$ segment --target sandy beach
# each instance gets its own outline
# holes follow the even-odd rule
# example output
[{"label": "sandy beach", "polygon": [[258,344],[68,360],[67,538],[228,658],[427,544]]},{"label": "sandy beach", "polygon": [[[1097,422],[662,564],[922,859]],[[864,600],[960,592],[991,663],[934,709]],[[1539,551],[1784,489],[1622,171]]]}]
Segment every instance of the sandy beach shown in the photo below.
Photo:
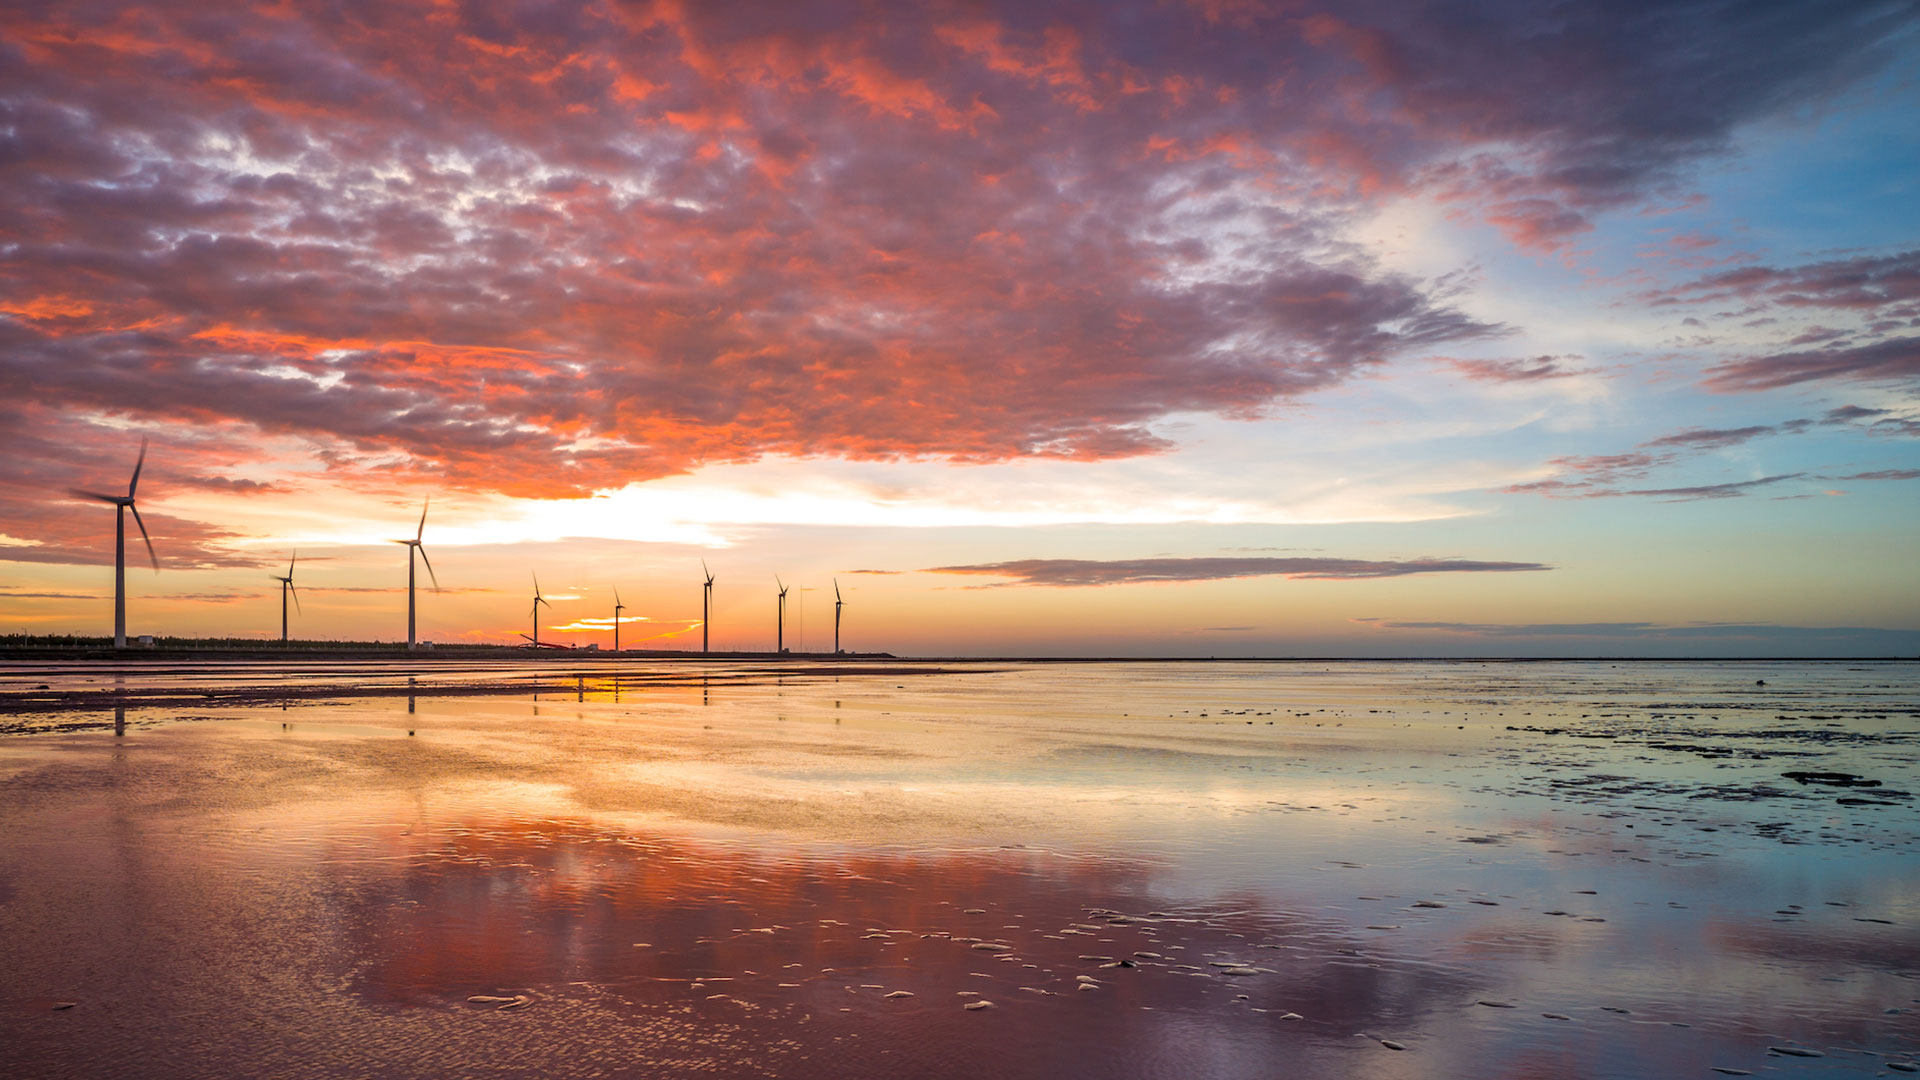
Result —
[{"label": "sandy beach", "polygon": [[1920,665],[1882,662],[1574,663],[659,664],[606,662],[448,667],[10,664],[0,677],[0,1071],[10,1076],[1571,1077],[1896,1075],[1920,1052],[1920,861],[1916,861]]}]

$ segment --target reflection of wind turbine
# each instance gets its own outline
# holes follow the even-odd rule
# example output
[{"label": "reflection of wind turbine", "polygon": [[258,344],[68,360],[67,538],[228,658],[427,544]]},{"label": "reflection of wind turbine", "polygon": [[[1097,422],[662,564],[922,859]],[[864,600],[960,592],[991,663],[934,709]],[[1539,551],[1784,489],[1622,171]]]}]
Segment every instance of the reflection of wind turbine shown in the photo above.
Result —
[{"label": "reflection of wind turbine", "polygon": [[115,620],[114,643],[116,648],[126,648],[125,616],[125,540],[124,529],[125,511],[131,511],[148,549],[154,571],[159,571],[157,556],[135,506],[135,493],[147,450],[147,440],[143,437],[139,453],[126,496],[122,496],[70,489],[71,494],[116,505],[116,533]]},{"label": "reflection of wind turbine", "polygon": [[550,608],[552,604],[541,595],[537,580],[537,574],[533,575],[534,591],[531,612],[533,624],[533,633],[531,639],[533,649],[541,648],[538,636],[538,625],[539,609],[543,604]]},{"label": "reflection of wind turbine", "polygon": [[841,615],[844,604],[839,591],[836,578],[834,582],[834,589],[836,598],[835,609],[834,651],[837,655],[840,651],[840,635]]},{"label": "reflection of wind turbine", "polygon": [[621,613],[625,606],[621,602],[616,586],[614,591],[616,602],[614,609],[615,613],[613,631],[613,651],[617,653],[620,649],[619,638]]},{"label": "reflection of wind turbine", "polygon": [[784,612],[786,607],[788,590],[776,574],[776,582],[778,591],[776,653],[784,653]]},{"label": "reflection of wind turbine", "polygon": [[276,575],[270,575],[272,579],[282,583],[282,643],[284,647],[288,642],[288,612],[287,603],[289,594],[292,594],[294,605],[298,607],[297,591],[293,586],[293,575],[297,554],[297,550],[290,559],[288,574],[284,576]]},{"label": "reflection of wind turbine", "polygon": [[423,502],[423,510],[415,538],[391,541],[409,547],[408,622],[407,647],[410,651],[415,648],[415,585],[414,555],[416,551],[428,570],[435,592],[440,591],[435,574],[427,557],[422,542],[425,521],[430,500]]},{"label": "reflection of wind turbine", "polygon": [[715,579],[702,559],[702,566],[705,577],[703,596],[703,653],[710,651],[710,617],[713,585]]}]

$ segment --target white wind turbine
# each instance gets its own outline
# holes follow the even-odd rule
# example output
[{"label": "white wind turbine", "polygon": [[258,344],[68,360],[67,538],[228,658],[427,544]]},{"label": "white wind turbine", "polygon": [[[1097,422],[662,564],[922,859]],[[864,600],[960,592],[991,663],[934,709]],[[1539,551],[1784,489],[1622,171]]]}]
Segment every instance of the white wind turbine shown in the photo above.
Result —
[{"label": "white wind turbine", "polygon": [[290,559],[287,575],[269,575],[272,579],[282,583],[282,645],[288,644],[288,609],[287,604],[290,593],[296,608],[298,608],[297,590],[293,587],[293,576],[295,564],[297,560],[297,550]]},{"label": "white wind turbine", "polygon": [[422,542],[424,524],[430,504],[430,498],[423,503],[423,510],[415,538],[394,540],[392,542],[409,546],[408,615],[407,647],[410,651],[415,648],[416,632],[415,575],[413,555],[416,551],[428,570],[435,593],[440,591],[435,574],[427,557]]},{"label": "white wind turbine", "polygon": [[776,574],[776,584],[778,589],[776,653],[784,653],[784,614],[787,603],[788,589]]},{"label": "white wind turbine", "polygon": [[713,585],[715,579],[702,559],[703,574],[705,575],[703,597],[703,653],[710,652],[710,617]]},{"label": "white wind turbine", "polygon": [[116,522],[115,624],[114,639],[115,648],[126,648],[125,612],[125,541],[124,524],[126,511],[131,511],[147,547],[154,570],[158,572],[158,562],[149,537],[135,505],[135,493],[143,466],[148,443],[143,436],[137,461],[125,497],[70,488],[70,493],[78,497],[93,499],[115,505],[117,509]]},{"label": "white wind turbine", "polygon": [[533,633],[529,640],[533,649],[538,650],[540,646],[538,635],[538,628],[539,608],[544,605],[551,609],[551,603],[541,595],[537,580],[537,574],[533,574],[534,593],[531,607],[532,627]]},{"label": "white wind turbine", "polygon": [[614,590],[616,603],[614,607],[615,612],[613,630],[613,649],[616,653],[620,651],[619,638],[621,615],[624,605],[621,601],[616,585]]}]

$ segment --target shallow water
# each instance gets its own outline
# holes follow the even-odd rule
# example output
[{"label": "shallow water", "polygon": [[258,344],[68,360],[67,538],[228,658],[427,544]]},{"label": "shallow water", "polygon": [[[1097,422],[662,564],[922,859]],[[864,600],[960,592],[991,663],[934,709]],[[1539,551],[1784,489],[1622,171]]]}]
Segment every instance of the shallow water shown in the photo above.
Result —
[{"label": "shallow water", "polygon": [[[13,665],[0,680],[0,1025],[0,1074],[44,1076],[606,1075],[1140,1077],[1711,1077],[1713,1066],[1775,1076],[1891,1076],[1920,1049],[1920,812],[1920,664],[1179,663],[945,666],[597,663],[554,666],[105,668]],[[142,706],[62,712],[26,698],[39,687],[118,686]],[[537,684],[543,691],[460,696],[473,682]],[[1795,781],[1788,773],[1849,774],[1878,787]],[[327,697],[346,682],[394,696]],[[407,678],[452,694],[406,697]]]}]

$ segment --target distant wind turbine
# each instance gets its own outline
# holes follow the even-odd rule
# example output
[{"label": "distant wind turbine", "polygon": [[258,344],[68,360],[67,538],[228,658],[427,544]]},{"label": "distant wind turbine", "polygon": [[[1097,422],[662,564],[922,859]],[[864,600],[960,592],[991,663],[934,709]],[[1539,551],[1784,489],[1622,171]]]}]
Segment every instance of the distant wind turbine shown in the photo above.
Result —
[{"label": "distant wind turbine", "polygon": [[298,608],[297,590],[293,587],[293,576],[295,564],[297,560],[297,550],[290,559],[288,574],[284,576],[270,575],[272,579],[282,583],[282,645],[288,644],[288,613],[287,602],[290,593],[296,608]]},{"label": "distant wind turbine", "polygon": [[776,653],[784,653],[784,614],[787,603],[788,589],[776,574],[776,582],[778,589]]},{"label": "distant wind turbine", "polygon": [[834,589],[836,598],[835,611],[834,651],[836,655],[840,653],[840,631],[842,610],[845,605],[841,597],[836,578],[834,582]]},{"label": "distant wind turbine", "polygon": [[705,577],[703,596],[703,653],[710,651],[710,617],[713,585],[715,579],[702,559],[702,566]]},{"label": "distant wind turbine", "polygon": [[417,552],[428,570],[435,593],[441,590],[422,543],[425,522],[431,498],[423,502],[423,510],[415,538],[394,540],[392,542],[409,546],[408,621],[407,648],[411,651],[415,648],[415,633],[416,619],[414,553]]},{"label": "distant wind turbine", "polygon": [[550,608],[552,604],[541,595],[537,580],[537,574],[533,574],[534,592],[532,606],[533,635],[530,639],[535,650],[541,647],[538,637],[538,626],[539,610],[542,604]]},{"label": "distant wind turbine", "polygon": [[125,611],[125,538],[124,529],[125,511],[131,511],[148,549],[151,561],[156,574],[159,568],[156,554],[135,506],[135,493],[149,442],[143,436],[139,453],[126,496],[120,496],[70,488],[70,493],[76,496],[102,501],[116,506],[116,536],[115,615],[114,648],[126,648]]},{"label": "distant wind turbine", "polygon": [[615,613],[613,631],[613,649],[616,653],[620,651],[619,639],[621,616],[621,612],[624,608],[616,586],[614,591],[616,602],[614,609]]}]

